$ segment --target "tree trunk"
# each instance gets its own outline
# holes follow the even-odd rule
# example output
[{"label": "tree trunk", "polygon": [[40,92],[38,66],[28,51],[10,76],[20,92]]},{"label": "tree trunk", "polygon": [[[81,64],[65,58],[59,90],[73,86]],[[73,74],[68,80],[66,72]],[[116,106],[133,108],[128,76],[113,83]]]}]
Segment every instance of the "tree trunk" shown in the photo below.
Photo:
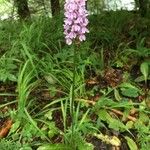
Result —
[{"label": "tree trunk", "polygon": [[139,10],[142,17],[145,17],[147,15],[148,7],[148,0],[139,0]]},{"label": "tree trunk", "polygon": [[28,5],[28,0],[16,0],[17,12],[21,20],[22,19],[24,20],[30,18],[30,11]]},{"label": "tree trunk", "polygon": [[59,0],[50,0],[51,4],[51,8],[52,16],[58,15],[60,12],[60,5]]}]

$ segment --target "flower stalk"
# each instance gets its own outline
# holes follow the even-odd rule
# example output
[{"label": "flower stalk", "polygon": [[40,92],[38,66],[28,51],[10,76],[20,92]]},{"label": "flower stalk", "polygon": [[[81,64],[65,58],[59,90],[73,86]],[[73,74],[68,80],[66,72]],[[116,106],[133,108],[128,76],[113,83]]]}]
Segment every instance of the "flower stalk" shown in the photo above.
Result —
[{"label": "flower stalk", "polygon": [[87,26],[89,22],[87,18],[88,14],[86,8],[86,1],[88,0],[66,0],[65,3],[64,7],[65,13],[64,28],[64,32],[66,43],[67,45],[71,45],[74,41],[75,45],[75,46],[73,54],[73,68],[72,87],[71,91],[70,108],[70,112],[72,119],[72,126],[71,131],[72,129],[71,138],[71,144],[75,149],[74,142],[74,126],[75,128],[74,121],[74,110],[75,92],[75,80],[76,76],[77,58],[77,51],[79,50],[79,46],[81,42],[86,40],[86,38],[85,34],[90,32],[89,31],[87,28]]}]

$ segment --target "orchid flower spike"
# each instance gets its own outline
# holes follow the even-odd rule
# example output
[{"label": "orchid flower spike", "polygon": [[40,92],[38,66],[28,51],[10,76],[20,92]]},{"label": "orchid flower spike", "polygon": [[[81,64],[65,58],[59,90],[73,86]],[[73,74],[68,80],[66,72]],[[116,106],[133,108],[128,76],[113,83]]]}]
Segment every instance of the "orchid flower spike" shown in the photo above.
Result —
[{"label": "orchid flower spike", "polygon": [[64,7],[65,11],[64,30],[64,31],[66,42],[69,45],[71,45],[74,39],[75,40],[81,41],[81,42],[86,40],[86,38],[85,34],[90,32],[89,31],[87,28],[87,26],[89,22],[87,18],[88,14],[86,8],[86,1],[88,0],[66,0]]}]

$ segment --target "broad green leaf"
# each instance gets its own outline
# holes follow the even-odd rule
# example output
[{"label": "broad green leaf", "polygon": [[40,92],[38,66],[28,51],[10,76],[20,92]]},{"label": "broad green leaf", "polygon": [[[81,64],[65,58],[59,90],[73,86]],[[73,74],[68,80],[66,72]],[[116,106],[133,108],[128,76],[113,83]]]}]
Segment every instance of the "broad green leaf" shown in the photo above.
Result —
[{"label": "broad green leaf", "polygon": [[125,138],[127,141],[128,147],[129,145],[130,150],[138,150],[138,148],[136,144],[133,140],[134,139],[132,139],[127,136],[125,136]]},{"label": "broad green leaf", "polygon": [[121,91],[122,95],[129,97],[134,97],[135,98],[139,96],[139,93],[136,89],[132,88],[121,88]]},{"label": "broad green leaf", "polygon": [[139,91],[139,89],[130,83],[126,82],[124,83],[122,83],[119,87],[123,88],[127,88],[134,89],[137,91]]},{"label": "broad green leaf", "polygon": [[126,82],[127,83],[123,83],[119,86],[121,90],[122,95],[130,97],[134,97],[135,98],[139,96],[139,94],[140,90],[136,87],[131,84]]},{"label": "broad green leaf", "polygon": [[125,131],[125,130],[129,132],[128,128],[118,119],[116,119],[112,118],[112,119],[107,121],[109,125],[109,128],[111,128],[117,131]]},{"label": "broad green leaf", "polygon": [[117,103],[113,101],[113,100],[106,97],[101,97],[103,98],[99,98],[101,99],[96,103],[95,108],[99,108],[98,109],[103,107],[106,106],[112,106],[116,104]]},{"label": "broad green leaf", "polygon": [[147,80],[149,73],[149,64],[147,62],[143,62],[140,67],[140,70],[144,77],[145,81],[146,83],[147,81]]},{"label": "broad green leaf", "polygon": [[130,132],[126,126],[118,119],[112,118],[111,116],[106,110],[102,109],[100,111],[99,109],[98,115],[101,120],[105,121],[109,124],[109,128],[113,129],[117,131],[121,131],[119,130],[124,131],[125,131],[125,130],[129,132]]},{"label": "broad green leaf", "polygon": [[100,109],[102,110],[99,110],[98,115],[100,119],[104,121],[111,120],[112,118],[108,112],[104,109]]}]

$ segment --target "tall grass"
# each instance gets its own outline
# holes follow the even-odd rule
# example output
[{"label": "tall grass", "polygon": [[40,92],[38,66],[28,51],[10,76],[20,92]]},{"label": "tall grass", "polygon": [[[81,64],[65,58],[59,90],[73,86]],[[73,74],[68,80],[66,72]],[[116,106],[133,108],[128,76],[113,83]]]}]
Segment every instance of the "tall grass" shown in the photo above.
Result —
[{"label": "tall grass", "polygon": [[21,68],[19,72],[18,79],[17,83],[18,83],[17,89],[18,91],[18,117],[21,118],[24,116],[24,110],[29,102],[27,101],[29,97],[29,96],[33,89],[37,86],[38,80],[35,80],[35,68],[32,68],[31,66],[31,62],[29,61],[27,61]]}]

